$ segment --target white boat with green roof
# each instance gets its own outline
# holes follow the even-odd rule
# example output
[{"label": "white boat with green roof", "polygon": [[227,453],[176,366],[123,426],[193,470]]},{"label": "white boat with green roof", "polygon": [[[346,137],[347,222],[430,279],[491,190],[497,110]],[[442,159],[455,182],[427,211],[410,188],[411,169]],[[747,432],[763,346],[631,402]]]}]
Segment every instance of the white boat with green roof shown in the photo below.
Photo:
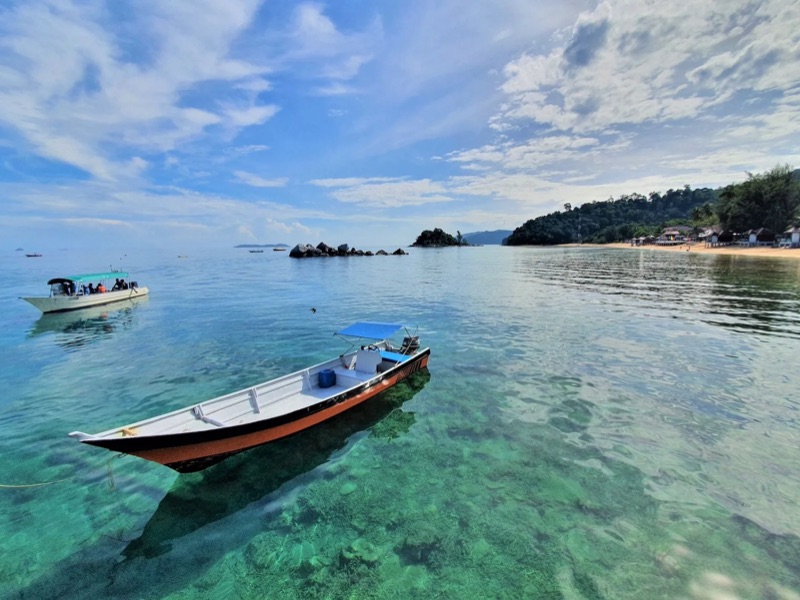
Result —
[{"label": "white boat with green roof", "polygon": [[122,271],[110,271],[52,278],[47,283],[50,287],[50,292],[48,296],[33,297],[21,297],[44,313],[48,313],[69,311],[127,300],[148,295],[148,287],[140,287],[136,281],[129,281],[129,273]]}]

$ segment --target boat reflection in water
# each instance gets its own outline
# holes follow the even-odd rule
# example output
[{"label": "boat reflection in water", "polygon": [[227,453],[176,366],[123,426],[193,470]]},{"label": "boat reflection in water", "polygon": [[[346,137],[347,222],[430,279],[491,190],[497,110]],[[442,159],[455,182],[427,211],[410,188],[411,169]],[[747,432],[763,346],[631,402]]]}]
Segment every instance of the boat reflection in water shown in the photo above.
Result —
[{"label": "boat reflection in water", "polygon": [[184,474],[178,477],[138,537],[127,544],[122,554],[127,560],[138,557],[155,558],[172,550],[171,542],[235,513],[256,502],[265,508],[293,495],[296,491],[322,475],[319,468],[335,458],[336,454],[363,437],[360,433],[371,437],[392,439],[407,433],[415,421],[414,413],[401,410],[402,405],[420,392],[430,379],[430,372],[423,368],[392,388],[328,421],[289,437],[249,450],[198,473]]},{"label": "boat reflection in water", "polygon": [[34,324],[28,332],[29,338],[54,333],[56,342],[66,349],[73,349],[82,347],[116,331],[129,329],[135,324],[136,318],[135,312],[138,305],[148,302],[148,296],[142,296],[108,305],[86,308],[79,311],[58,313],[45,313]]}]

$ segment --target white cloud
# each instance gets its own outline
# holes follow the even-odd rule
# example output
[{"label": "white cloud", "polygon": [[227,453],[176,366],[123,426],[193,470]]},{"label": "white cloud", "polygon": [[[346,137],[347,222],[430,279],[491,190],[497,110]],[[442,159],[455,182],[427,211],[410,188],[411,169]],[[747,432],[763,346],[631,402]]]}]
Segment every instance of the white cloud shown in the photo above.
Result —
[{"label": "white cloud", "polygon": [[338,188],[351,187],[355,187],[367,184],[384,183],[394,182],[397,179],[385,177],[386,178],[345,178],[323,179],[318,179],[309,181],[310,184],[321,187],[334,187]]},{"label": "white cloud", "polygon": [[333,82],[323,86],[316,87],[314,93],[320,96],[345,96],[354,94],[358,92],[356,87],[338,82]]},{"label": "white cloud", "polygon": [[501,166],[506,169],[513,170],[531,170],[568,159],[588,156],[601,142],[595,137],[572,137],[564,135],[547,135],[529,140],[523,143],[506,143],[496,146],[485,146],[479,149],[453,153],[448,157],[452,162],[468,163],[468,166],[473,166],[477,163],[487,163]]},{"label": "white cloud", "polygon": [[[381,23],[375,18],[361,31],[342,32],[324,12],[324,7],[317,3],[300,3],[295,7],[287,28],[271,30],[264,38],[264,45],[274,69],[283,72],[290,72],[294,78],[310,80],[325,80],[333,83],[351,80],[360,74],[364,66],[373,60],[373,49],[379,44],[383,34]],[[347,86],[331,87],[320,86],[321,90],[336,89],[343,93],[354,88]]]},{"label": "white cloud", "polygon": [[274,105],[269,105],[265,106],[252,106],[244,108],[226,108],[223,113],[227,122],[237,128],[262,124],[273,116],[278,112],[279,108]]},{"label": "white cloud", "polygon": [[131,229],[131,224],[121,220],[113,219],[87,218],[65,218],[61,221],[66,225],[76,225],[82,227],[87,227],[96,230],[106,230],[110,227]]},{"label": "white cloud", "polygon": [[256,93],[260,93],[272,90],[273,88],[269,81],[262,78],[257,77],[255,78],[246,80],[236,84],[236,88]]},{"label": "white cloud", "polygon": [[[185,101],[185,93],[198,83],[209,81],[237,81],[249,91],[265,88],[256,84],[257,76],[268,69],[228,57],[232,43],[250,23],[257,2],[239,0],[224,3],[208,2],[185,5],[158,3],[149,7],[153,12],[139,11],[134,20],[142,28],[134,39],[124,24],[106,22],[106,14],[91,4],[66,2],[47,4],[21,4],[4,12],[0,43],[6,65],[0,73],[0,123],[11,129],[37,154],[71,164],[105,180],[130,175],[127,160],[118,157],[128,151],[124,143],[143,151],[167,151],[201,135],[209,127],[225,118],[228,125],[243,127],[266,120],[275,113],[275,106],[252,106],[215,113],[209,106],[193,106]],[[137,47],[148,59],[134,62],[129,47]]]},{"label": "white cloud", "polygon": [[308,234],[312,233],[312,229],[303,225],[296,221],[291,224],[290,232],[298,231],[304,233]]},{"label": "white cloud", "polygon": [[427,179],[419,180],[412,180],[376,178],[370,179],[317,180],[310,183],[324,187],[333,187],[338,188],[330,194],[341,202],[348,204],[357,204],[375,208],[391,208],[426,205],[433,203],[450,202],[455,199],[448,194],[444,185]]},{"label": "white cloud", "polygon": [[261,144],[252,144],[248,145],[238,146],[226,148],[225,153],[229,155],[236,156],[242,156],[250,154],[264,151],[269,150],[269,146]]},{"label": "white cloud", "polygon": [[285,187],[288,181],[288,178],[280,178],[268,179],[243,171],[235,171],[234,174],[239,181],[248,185],[255,187],[270,188]]},{"label": "white cloud", "polygon": [[743,1],[723,8],[712,0],[684,3],[643,4],[635,0],[604,1],[595,11],[580,16],[566,45],[545,54],[526,53],[506,66],[503,91],[509,95],[509,104],[495,119],[501,129],[519,120],[531,120],[563,131],[594,132],[619,124],[638,124],[647,121],[664,122],[701,116],[737,93],[779,89],[788,91],[800,78],[796,32],[800,24],[797,7],[787,8],[779,1],[763,2],[759,6]]}]

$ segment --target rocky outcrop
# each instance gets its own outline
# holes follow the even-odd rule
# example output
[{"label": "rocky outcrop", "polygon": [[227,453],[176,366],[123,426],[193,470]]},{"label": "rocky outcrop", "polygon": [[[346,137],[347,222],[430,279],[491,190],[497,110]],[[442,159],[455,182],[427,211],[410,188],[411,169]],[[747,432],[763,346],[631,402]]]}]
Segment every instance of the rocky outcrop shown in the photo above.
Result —
[{"label": "rocky outcrop", "polygon": [[[350,248],[348,244],[343,244],[335,248],[324,243],[320,242],[316,247],[310,244],[298,244],[290,251],[289,256],[293,258],[298,258],[346,256],[375,256],[373,255],[386,256],[390,255],[384,250],[378,250],[375,254],[371,251],[365,251],[354,248]],[[406,255],[407,253],[401,247],[390,254],[395,255]]]}]

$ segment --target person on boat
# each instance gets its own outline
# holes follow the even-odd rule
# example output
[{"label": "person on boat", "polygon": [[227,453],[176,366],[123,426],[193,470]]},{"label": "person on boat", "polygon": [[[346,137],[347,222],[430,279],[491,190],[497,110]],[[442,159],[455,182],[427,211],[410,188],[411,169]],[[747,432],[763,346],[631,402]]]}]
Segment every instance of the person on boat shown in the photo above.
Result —
[{"label": "person on boat", "polygon": [[123,289],[122,287],[122,283],[120,279],[121,278],[116,278],[114,286],[112,287],[112,291],[115,291]]},{"label": "person on boat", "polygon": [[95,290],[92,283],[89,283],[88,288],[88,293],[90,294],[94,294],[95,292]]},{"label": "person on boat", "polygon": [[105,293],[106,291],[106,289],[102,282],[99,282],[95,289],[96,291],[96,293]]}]

